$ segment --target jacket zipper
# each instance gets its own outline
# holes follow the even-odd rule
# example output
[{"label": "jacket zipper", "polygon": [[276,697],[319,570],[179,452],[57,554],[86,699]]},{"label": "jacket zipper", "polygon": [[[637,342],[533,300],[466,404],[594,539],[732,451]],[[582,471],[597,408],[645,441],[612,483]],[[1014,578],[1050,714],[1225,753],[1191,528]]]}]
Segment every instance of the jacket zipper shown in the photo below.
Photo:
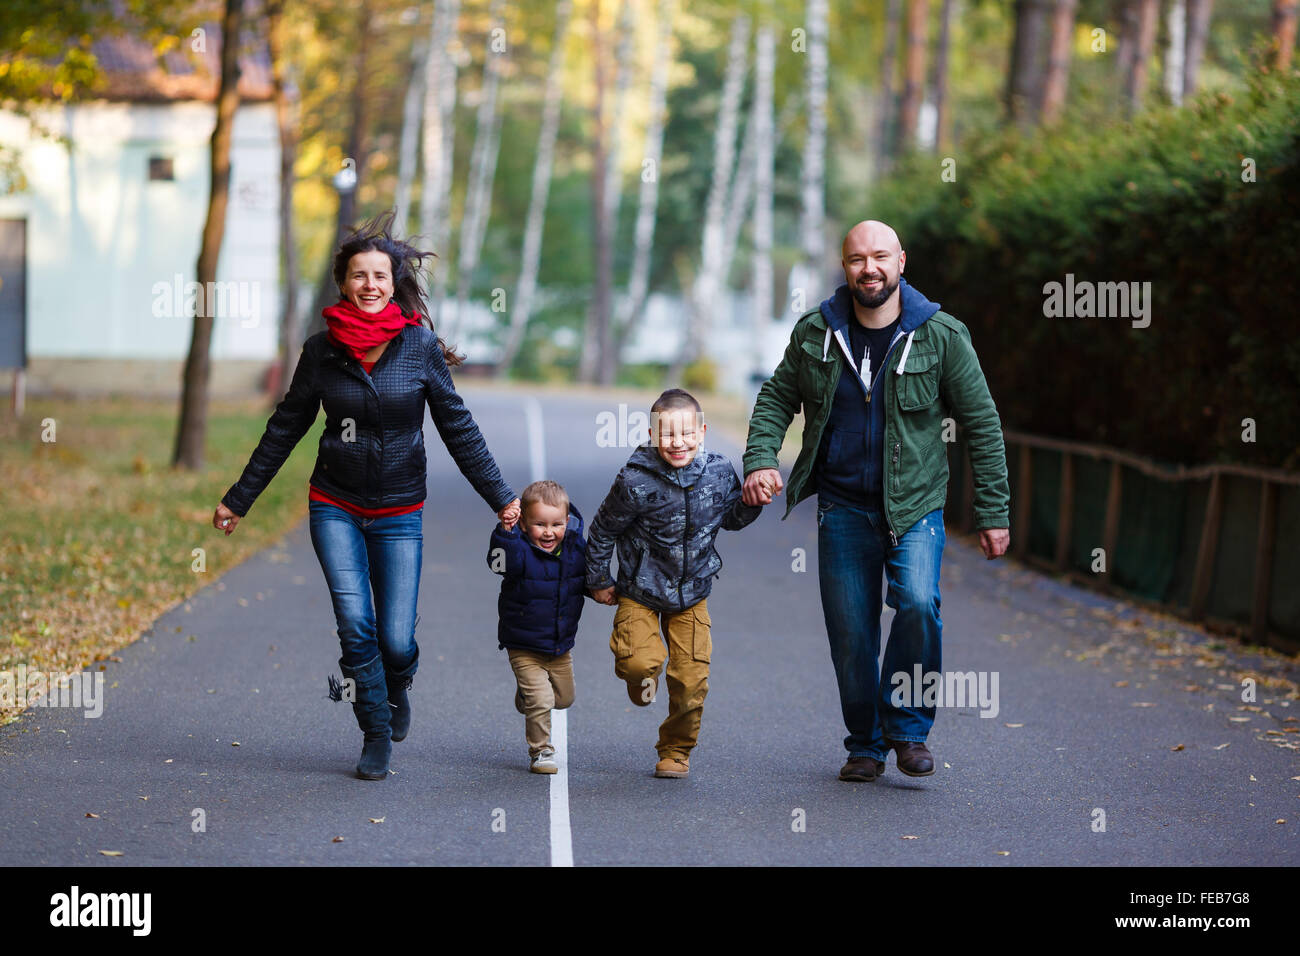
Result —
[{"label": "jacket zipper", "polygon": [[[690,526],[690,514],[689,491],[692,486],[682,486],[684,494],[685,524],[684,523],[682,572],[679,582],[679,611],[685,611],[683,593],[688,559],[687,554],[687,545],[689,540]],[[678,475],[678,483],[681,487],[680,475]]]},{"label": "jacket zipper", "polygon": [[[892,474],[895,490],[897,490],[897,472],[901,446],[901,442],[895,442],[894,446],[893,461],[893,470]],[[898,540],[886,513],[886,522],[889,529],[889,533],[891,544],[897,548]],[[886,502],[888,496],[886,494]]]}]

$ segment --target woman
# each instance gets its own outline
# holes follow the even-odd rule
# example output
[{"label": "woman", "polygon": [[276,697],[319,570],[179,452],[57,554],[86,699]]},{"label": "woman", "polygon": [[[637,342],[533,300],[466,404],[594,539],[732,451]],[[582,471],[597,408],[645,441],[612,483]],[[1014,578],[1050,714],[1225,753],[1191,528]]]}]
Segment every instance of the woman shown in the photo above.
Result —
[{"label": "woman", "polygon": [[423,430],[425,404],[460,470],[503,522],[518,520],[519,500],[505,484],[475,422],[455,390],[448,368],[461,361],[432,330],[419,282],[421,263],[429,255],[393,237],[391,212],[357,230],[342,243],[333,260],[333,277],[340,290],[340,302],[323,310],[328,329],[306,340],[288,392],[272,416],[239,481],[230,488],[215,511],[213,525],[229,535],[312,425],[322,404],[327,417],[309,490],[310,533],[331,594],[341,643],[343,683],[330,679],[332,699],[350,699],[365,739],[356,775],[366,780],[386,779],[392,742],[405,739],[410,723],[408,690],[419,659],[414,635],[422,550],[422,517],[427,485]]}]

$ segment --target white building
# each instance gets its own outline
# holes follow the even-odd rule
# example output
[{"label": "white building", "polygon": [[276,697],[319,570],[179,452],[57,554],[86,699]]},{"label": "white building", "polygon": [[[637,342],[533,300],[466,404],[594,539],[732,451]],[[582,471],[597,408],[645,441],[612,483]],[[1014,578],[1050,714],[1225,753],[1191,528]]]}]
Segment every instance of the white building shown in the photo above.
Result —
[{"label": "white building", "polygon": [[[94,45],[107,82],[101,99],[36,109],[31,120],[0,109],[0,148],[18,156],[21,175],[0,184],[0,370],[0,386],[11,386],[14,366],[25,358],[29,393],[125,391],[178,396],[196,308],[206,308],[214,317],[211,393],[246,394],[257,390],[276,354],[279,311],[279,139],[267,62],[241,59],[240,104],[233,127],[231,188],[216,287],[196,296],[196,266],[209,197],[209,156],[220,55],[220,31],[210,25],[195,58],[209,73],[196,73],[187,57],[171,54],[163,72],[145,45],[129,38],[109,38]],[[37,123],[68,142],[39,134]]]}]

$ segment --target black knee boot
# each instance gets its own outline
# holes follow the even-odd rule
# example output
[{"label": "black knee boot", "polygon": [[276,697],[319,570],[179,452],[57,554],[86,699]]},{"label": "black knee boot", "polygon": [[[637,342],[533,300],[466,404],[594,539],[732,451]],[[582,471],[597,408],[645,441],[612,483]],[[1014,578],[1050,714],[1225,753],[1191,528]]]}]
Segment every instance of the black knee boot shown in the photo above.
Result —
[{"label": "black knee boot", "polygon": [[[363,750],[355,772],[359,778],[371,780],[381,780],[387,778],[391,748],[391,714],[387,699],[388,693],[381,656],[377,656],[358,668],[347,667],[340,659],[340,668],[345,679],[351,679],[355,685],[354,713],[364,736]],[[331,698],[335,700],[343,699],[342,689],[335,686],[331,678]]]},{"label": "black knee boot", "polygon": [[411,712],[408,692],[418,665],[418,650],[407,666],[400,671],[392,671],[385,668],[385,674],[387,690],[387,699],[391,716],[391,741],[400,742],[408,735],[411,719]]}]

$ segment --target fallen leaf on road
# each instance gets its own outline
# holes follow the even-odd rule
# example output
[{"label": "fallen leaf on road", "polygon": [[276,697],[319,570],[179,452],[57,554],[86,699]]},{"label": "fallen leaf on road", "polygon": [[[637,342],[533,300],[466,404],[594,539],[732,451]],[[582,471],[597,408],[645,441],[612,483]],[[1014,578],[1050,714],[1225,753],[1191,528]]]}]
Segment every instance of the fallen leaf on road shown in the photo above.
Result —
[{"label": "fallen leaf on road", "polygon": [[1135,702],[1130,706],[1146,708],[1156,706],[1156,703],[1152,702]]},{"label": "fallen leaf on road", "polygon": [[1009,856],[1009,851],[996,851],[997,855],[1005,856]]},{"label": "fallen leaf on road", "polygon": [[143,801],[147,801],[149,798],[148,796],[144,796],[142,795],[137,798]]},{"label": "fallen leaf on road", "polygon": [[1229,717],[1228,719],[1232,722],[1247,722],[1252,718],[1246,717]]},{"label": "fallen leaf on road", "polygon": [[373,824],[381,824],[386,821],[384,816],[379,818],[369,818],[369,822]]},{"label": "fallen leaf on road", "polygon": [[99,815],[91,812],[87,812],[84,817],[91,818],[99,818]]},{"label": "fallen leaf on road", "polygon": [[1121,687],[1125,687],[1129,686],[1129,681],[1125,680],[1123,681],[1119,681],[1115,682],[1113,686],[1118,688]]},{"label": "fallen leaf on road", "polygon": [[1230,743],[1223,743],[1212,748],[1217,751],[1224,749],[1230,746]]},{"label": "fallen leaf on road", "polygon": [[1277,819],[1279,820],[1275,820],[1276,824],[1285,824],[1287,820],[1283,819]]},{"label": "fallen leaf on road", "polygon": [[903,835],[900,839],[907,840],[915,840],[919,838],[914,835]]},{"label": "fallen leaf on road", "polygon": [[1257,782],[1257,779],[1252,773],[1249,777],[1250,781]]},{"label": "fallen leaf on road", "polygon": [[335,836],[331,842],[335,843],[339,843],[344,842],[345,837],[341,836]]},{"label": "fallen leaf on road", "polygon": [[123,855],[123,851],[100,850],[97,852],[104,856],[113,857],[119,857]]},{"label": "fallen leaf on road", "polygon": [[1004,723],[1004,726],[1010,728],[1019,728],[1025,725],[1022,723]]},{"label": "fallen leaf on road", "polygon": [[241,745],[240,742],[236,741],[232,742],[231,746],[234,747],[238,747]]},{"label": "fallen leaf on road", "polygon": [[163,762],[166,764],[171,764],[174,760],[170,758],[166,760]]},{"label": "fallen leaf on road", "polygon": [[1175,752],[1179,751],[1183,751],[1185,749],[1185,745],[1179,744],[1170,749]]},{"label": "fallen leaf on road", "polygon": [[943,765],[945,769],[951,769],[951,765],[945,761]]}]

